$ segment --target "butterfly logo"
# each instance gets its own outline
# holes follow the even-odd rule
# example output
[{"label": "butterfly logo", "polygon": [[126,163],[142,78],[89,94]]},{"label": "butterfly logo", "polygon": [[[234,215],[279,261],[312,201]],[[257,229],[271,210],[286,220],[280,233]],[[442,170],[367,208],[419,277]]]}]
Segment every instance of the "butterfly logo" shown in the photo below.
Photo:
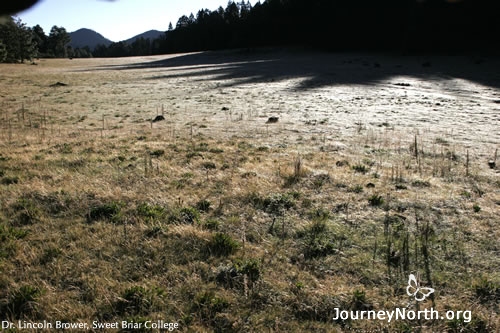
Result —
[{"label": "butterfly logo", "polygon": [[427,287],[420,287],[419,282],[418,284],[417,279],[414,274],[410,274],[409,276],[408,285],[406,289],[408,296],[414,296],[416,301],[420,301],[419,302],[424,300],[435,291],[435,289]]}]

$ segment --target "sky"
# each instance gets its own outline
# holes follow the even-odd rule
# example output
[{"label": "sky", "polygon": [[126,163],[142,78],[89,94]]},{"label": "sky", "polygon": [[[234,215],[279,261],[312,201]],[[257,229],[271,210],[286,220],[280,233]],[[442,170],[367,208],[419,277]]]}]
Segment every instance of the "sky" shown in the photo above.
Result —
[{"label": "sky", "polygon": [[166,31],[170,22],[175,26],[179,17],[192,13],[196,16],[198,10],[206,8],[212,11],[220,6],[226,8],[228,0],[116,0],[112,1],[98,0],[40,0],[38,4],[29,9],[17,14],[19,18],[31,28],[38,24],[43,28],[46,35],[48,35],[53,25],[64,27],[69,33],[82,28],[88,28],[96,31],[105,37],[115,42],[128,39],[134,36],[149,30],[155,30]]}]

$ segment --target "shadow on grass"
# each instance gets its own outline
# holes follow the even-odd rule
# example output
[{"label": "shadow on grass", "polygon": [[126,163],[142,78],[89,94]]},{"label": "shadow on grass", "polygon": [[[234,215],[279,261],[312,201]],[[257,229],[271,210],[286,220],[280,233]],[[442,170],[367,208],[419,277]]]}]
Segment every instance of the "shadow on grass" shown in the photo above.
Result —
[{"label": "shadow on grass", "polygon": [[[220,81],[219,87],[227,87],[251,84],[275,82],[285,80],[298,80],[295,89],[302,90],[326,86],[357,84],[371,84],[389,80],[398,76],[412,77],[425,80],[463,79],[494,88],[500,87],[500,59],[495,57],[471,56],[420,55],[414,56],[352,53],[327,53],[286,49],[243,49],[245,50],[213,51],[174,55],[165,55],[164,59],[153,61],[146,61],[123,65],[112,65],[96,67],[87,71],[104,70],[131,70],[146,69],[151,75],[145,78],[152,81],[179,78],[189,78],[193,80],[211,80]],[[395,81],[393,84],[409,87],[408,83]]]}]

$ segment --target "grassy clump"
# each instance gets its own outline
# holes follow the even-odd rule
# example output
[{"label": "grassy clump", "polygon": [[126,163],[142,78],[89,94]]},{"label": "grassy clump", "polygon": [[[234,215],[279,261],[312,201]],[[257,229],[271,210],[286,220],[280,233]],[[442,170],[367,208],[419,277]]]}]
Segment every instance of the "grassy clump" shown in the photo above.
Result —
[{"label": "grassy clump", "polygon": [[29,232],[23,229],[11,227],[3,225],[0,225],[0,258],[9,258],[14,256],[19,246],[17,240],[25,238]]},{"label": "grassy clump", "polygon": [[138,205],[136,210],[138,215],[147,219],[151,221],[157,221],[162,219],[166,217],[167,212],[166,208],[160,205],[156,205],[147,203],[142,203]]},{"label": "grassy clump", "polygon": [[295,199],[296,201],[296,196],[292,193],[273,193],[267,196],[268,197],[263,197],[257,193],[251,192],[241,199],[246,203],[250,203],[254,208],[262,210],[268,213],[276,216],[280,216],[284,214],[284,212],[293,208],[296,206]]},{"label": "grassy clump", "polygon": [[192,207],[185,207],[181,208],[174,211],[169,215],[168,220],[170,223],[179,224],[198,224],[200,221],[200,214],[198,210],[196,208]]},{"label": "grassy clump", "polygon": [[368,198],[368,201],[370,205],[375,207],[379,207],[383,205],[385,201],[383,197],[380,195],[374,194]]},{"label": "grassy clump", "polygon": [[210,161],[206,161],[201,164],[202,169],[209,170],[214,170],[216,169],[216,165],[215,163]]},{"label": "grassy clump", "polygon": [[10,239],[22,239],[26,237],[29,233],[28,230],[18,228],[10,227],[4,225],[0,225],[0,241],[4,242]]},{"label": "grassy clump", "polygon": [[87,222],[89,223],[103,220],[115,223],[119,222],[121,217],[121,212],[123,204],[119,202],[112,202],[108,203],[101,204],[97,206],[91,207],[87,215]]},{"label": "grassy clump", "polygon": [[297,233],[297,237],[302,240],[302,251],[305,259],[311,259],[323,257],[333,254],[337,251],[334,242],[334,238],[325,218],[319,218],[314,221],[303,229]]},{"label": "grassy clump", "polygon": [[229,308],[230,304],[227,300],[220,296],[216,295],[214,291],[204,291],[196,295],[191,308],[192,312],[202,320],[212,325],[215,319],[217,314],[224,311]]},{"label": "grassy clump", "polygon": [[164,290],[158,288],[148,289],[141,286],[134,286],[126,289],[122,294],[119,300],[115,303],[114,308],[115,313],[120,316],[127,315],[149,315],[161,301],[165,294]]},{"label": "grassy clump", "polygon": [[356,172],[364,174],[368,172],[369,168],[366,165],[362,164],[357,164],[352,166],[352,169]]},{"label": "grassy clump", "polygon": [[354,311],[356,311],[371,310],[373,307],[367,300],[366,294],[364,290],[359,290],[357,289],[353,291],[351,299],[349,304],[349,308]]},{"label": "grassy clump", "polygon": [[205,199],[198,201],[196,204],[196,209],[201,212],[205,212],[205,213],[209,211],[211,207],[211,205],[210,201],[209,201]]},{"label": "grassy clump", "polygon": [[211,218],[212,219],[208,219],[203,223],[203,227],[209,230],[218,231],[222,224],[219,220]]},{"label": "grassy clump", "polygon": [[7,302],[1,312],[7,315],[11,318],[39,318],[41,312],[41,308],[38,302],[42,292],[40,288],[29,285],[24,285],[19,288],[12,291],[8,296]]},{"label": "grassy clump", "polygon": [[234,288],[243,289],[246,287],[251,287],[261,276],[261,266],[259,262],[255,259],[248,259],[244,260],[236,260],[232,265],[219,267],[216,278],[217,283],[222,285],[227,288]]},{"label": "grassy clump", "polygon": [[236,252],[241,245],[229,235],[224,233],[217,233],[212,236],[208,246],[209,253],[215,256],[227,256],[232,254]]},{"label": "grassy clump", "polygon": [[500,299],[500,284],[483,277],[478,281],[474,283],[473,288],[475,292],[476,297],[482,302],[490,302],[497,303]]},{"label": "grassy clump", "polygon": [[10,176],[12,177],[5,176],[7,177],[2,177],[0,180],[0,184],[5,185],[11,185],[18,184],[20,180],[19,177],[15,176]]},{"label": "grassy clump", "polygon": [[165,150],[161,149],[156,149],[154,150],[149,153],[150,155],[150,156],[158,158],[164,155],[165,155]]},{"label": "grassy clump", "polygon": [[12,209],[13,209],[15,213],[14,222],[17,225],[24,226],[31,225],[41,220],[43,214],[42,210],[37,203],[33,200],[29,198],[20,198],[12,205]]}]

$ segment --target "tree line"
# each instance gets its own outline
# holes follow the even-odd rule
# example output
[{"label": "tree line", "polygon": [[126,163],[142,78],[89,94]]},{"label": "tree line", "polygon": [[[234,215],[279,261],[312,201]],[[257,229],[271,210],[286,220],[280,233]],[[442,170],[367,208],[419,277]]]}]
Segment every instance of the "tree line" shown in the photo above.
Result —
[{"label": "tree line", "polygon": [[71,56],[72,49],[67,46],[71,38],[64,27],[53,26],[48,36],[45,33],[42,27],[38,25],[34,27],[30,28],[18,18],[12,17],[6,17],[0,26],[0,62],[20,62],[29,61],[35,58],[44,57],[55,57],[59,58]]},{"label": "tree line", "polygon": [[485,0],[303,0],[272,0],[258,1],[252,6],[249,1],[242,0],[238,2],[229,1],[226,8],[220,7],[216,10],[200,9],[196,14],[184,15],[179,18],[175,27],[170,22],[168,32],[153,40],[140,38],[131,43],[121,42],[97,46],[93,51],[88,48],[73,49],[68,46],[71,38],[64,28],[54,26],[47,37],[39,25],[29,28],[17,18],[0,25],[0,61],[22,61],[36,57],[112,57],[148,55],[234,48],[245,48],[293,44],[338,51],[441,51],[496,50],[495,41],[500,34],[495,1]]},{"label": "tree line", "polygon": [[484,0],[269,0],[258,2],[253,6],[243,0],[239,2],[230,1],[225,9],[221,7],[214,11],[202,9],[195,15],[183,16],[178,20],[175,30],[167,31],[166,46],[165,53],[229,48],[250,47],[294,44],[330,50],[377,51],[467,51],[473,49],[496,50],[495,41],[499,35],[499,22],[496,17],[498,10],[496,1]]},{"label": "tree line", "polygon": [[165,35],[152,41],[141,37],[130,43],[123,42],[113,43],[109,46],[99,45],[92,50],[87,46],[79,48],[74,48],[69,45],[71,41],[70,35],[64,27],[53,26],[47,36],[40,24],[30,28],[20,19],[16,17],[7,17],[0,24],[0,62],[5,62],[14,63],[18,62],[31,61],[36,58],[76,58],[99,57],[117,57],[143,55],[159,54],[164,51]]},{"label": "tree line", "polygon": [[457,52],[478,51],[496,52],[496,41],[500,33],[500,24],[496,17],[498,10],[496,1],[486,0],[272,0],[258,1],[252,6],[249,1],[242,0],[238,2],[230,1],[224,9],[221,5],[217,10],[200,9],[196,14],[184,15],[179,18],[175,27],[171,23],[164,36],[150,42],[142,51],[147,53],[139,54],[130,46],[119,44],[112,45],[107,49],[100,47],[98,56],[140,55],[174,53],[196,51],[283,45],[299,45],[335,51]]}]

